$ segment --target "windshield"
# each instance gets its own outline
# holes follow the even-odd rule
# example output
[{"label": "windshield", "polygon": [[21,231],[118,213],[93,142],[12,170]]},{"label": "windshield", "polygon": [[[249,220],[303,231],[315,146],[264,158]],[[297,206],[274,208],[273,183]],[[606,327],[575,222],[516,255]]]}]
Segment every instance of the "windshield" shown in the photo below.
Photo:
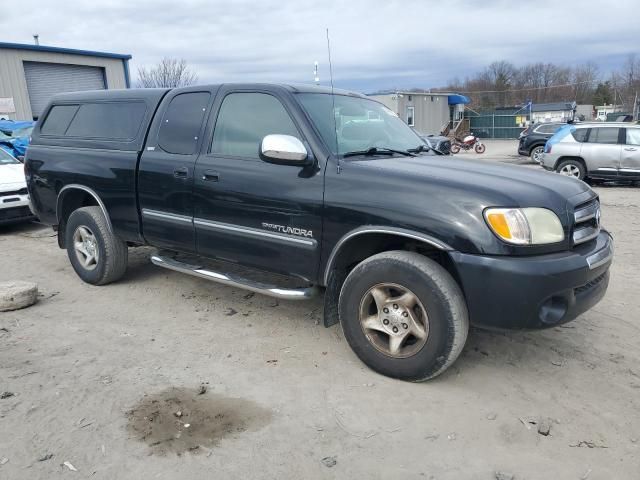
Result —
[{"label": "windshield", "polygon": [[[302,93],[297,95],[302,105],[315,125],[326,144],[334,154],[343,155],[350,152],[357,152],[369,150],[373,147],[404,151],[418,147],[425,144],[395,113],[378,102],[364,98],[354,97],[343,95],[336,95],[313,93]],[[335,116],[335,125],[333,120],[332,110]]]},{"label": "windshield", "polygon": [[19,164],[20,162],[0,147],[0,165],[15,164]]}]

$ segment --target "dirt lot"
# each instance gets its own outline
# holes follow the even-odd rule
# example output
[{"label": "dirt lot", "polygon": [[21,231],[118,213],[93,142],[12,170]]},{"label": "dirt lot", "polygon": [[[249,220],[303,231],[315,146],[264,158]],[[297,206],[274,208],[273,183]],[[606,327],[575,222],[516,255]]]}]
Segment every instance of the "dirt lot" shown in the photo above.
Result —
[{"label": "dirt lot", "polygon": [[[129,272],[121,282],[105,287],[92,287],[79,281],[50,231],[36,224],[0,229],[0,281],[25,280],[38,282],[41,292],[39,303],[25,310],[0,314],[0,391],[14,394],[0,400],[0,479],[94,478],[98,479],[291,478],[363,478],[492,479],[496,478],[535,479],[640,479],[640,262],[637,247],[640,234],[640,189],[625,187],[602,187],[603,221],[616,238],[617,251],[608,296],[591,311],[567,326],[540,332],[492,333],[473,329],[463,355],[449,371],[430,383],[408,384],[378,376],[363,366],[349,349],[338,326],[326,330],[321,324],[321,302],[286,303],[160,269],[149,264],[147,249],[130,250]],[[502,161],[524,163],[512,155],[514,143],[490,143],[486,156],[504,153]]]}]

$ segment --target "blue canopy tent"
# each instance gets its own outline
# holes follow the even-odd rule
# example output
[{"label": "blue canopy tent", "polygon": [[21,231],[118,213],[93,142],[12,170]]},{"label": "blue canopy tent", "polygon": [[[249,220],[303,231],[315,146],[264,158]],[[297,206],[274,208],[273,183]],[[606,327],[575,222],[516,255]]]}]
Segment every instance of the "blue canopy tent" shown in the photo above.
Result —
[{"label": "blue canopy tent", "polygon": [[465,105],[470,103],[470,99],[467,96],[459,94],[450,94],[452,95],[448,95],[448,104],[451,105],[456,105],[463,104]]}]

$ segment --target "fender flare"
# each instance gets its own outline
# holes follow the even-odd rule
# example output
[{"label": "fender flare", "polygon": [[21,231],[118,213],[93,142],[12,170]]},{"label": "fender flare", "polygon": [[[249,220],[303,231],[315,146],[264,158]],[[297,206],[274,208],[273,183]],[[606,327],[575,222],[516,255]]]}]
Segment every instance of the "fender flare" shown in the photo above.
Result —
[{"label": "fender flare", "polygon": [[105,217],[109,231],[113,234],[114,233],[111,221],[109,215],[105,206],[103,202],[97,193],[92,189],[83,185],[79,184],[69,184],[65,186],[58,192],[56,208],[56,220],[59,226],[60,221],[61,205],[63,197],[63,193],[66,191],[75,189],[76,190],[81,190],[85,192],[90,194],[97,202],[101,209]]},{"label": "fender flare", "polygon": [[395,235],[420,241],[443,251],[451,251],[455,250],[451,246],[430,235],[401,228],[381,226],[363,226],[350,231],[343,235],[339,241],[335,244],[327,261],[324,272],[323,279],[323,284],[327,286],[330,274],[334,263],[341,249],[348,240],[360,235],[372,233],[379,233]]}]

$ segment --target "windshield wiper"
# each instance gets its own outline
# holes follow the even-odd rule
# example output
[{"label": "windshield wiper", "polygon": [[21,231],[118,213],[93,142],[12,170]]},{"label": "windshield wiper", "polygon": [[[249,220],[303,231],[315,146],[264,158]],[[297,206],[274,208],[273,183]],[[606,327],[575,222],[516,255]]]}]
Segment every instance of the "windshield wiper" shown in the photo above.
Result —
[{"label": "windshield wiper", "polygon": [[388,155],[399,154],[405,156],[410,156],[414,157],[416,155],[410,151],[406,150],[400,150],[383,147],[371,147],[365,150],[347,152],[342,155],[346,158],[346,157],[362,155],[368,156],[379,155]]}]

